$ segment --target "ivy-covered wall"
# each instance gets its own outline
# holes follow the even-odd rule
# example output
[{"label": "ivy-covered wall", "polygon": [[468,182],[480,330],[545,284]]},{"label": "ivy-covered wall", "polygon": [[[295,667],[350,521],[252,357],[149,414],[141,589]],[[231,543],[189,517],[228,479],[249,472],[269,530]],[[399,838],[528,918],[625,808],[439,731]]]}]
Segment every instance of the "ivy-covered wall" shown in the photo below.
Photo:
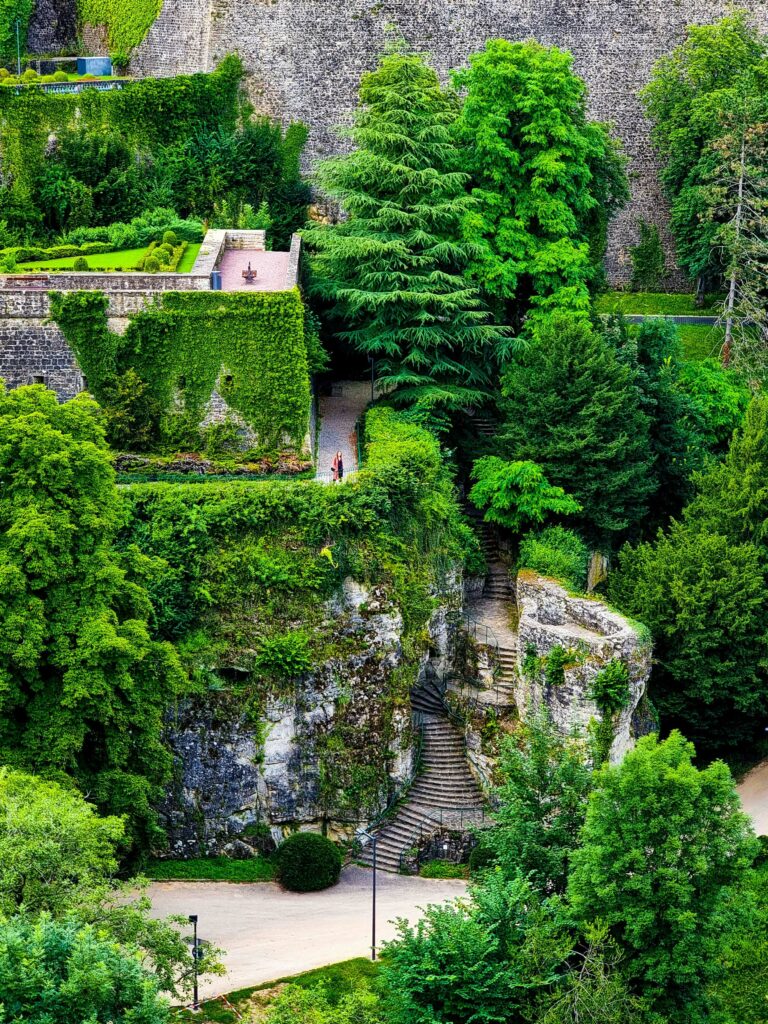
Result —
[{"label": "ivy-covered wall", "polygon": [[154,304],[132,317],[124,335],[111,331],[107,321],[107,297],[101,292],[50,293],[52,315],[73,350],[90,389],[99,402],[109,408],[117,379],[132,370],[146,387],[145,398],[159,413],[161,434],[174,437],[183,423],[193,428],[201,423],[215,389],[253,432],[261,449],[277,449],[287,442],[300,448],[308,429],[310,386],[304,330],[304,309],[298,289],[283,292],[233,293],[209,292],[170,292],[158,297]]},{"label": "ivy-covered wall", "polygon": [[81,0],[77,0],[78,28],[81,34],[87,34],[88,26],[99,27],[105,32],[107,44],[110,52],[126,55],[142,42],[151,26],[161,11],[163,0]]},{"label": "ivy-covered wall", "polygon": [[[477,553],[477,543],[461,513],[435,437],[386,409],[376,409],[366,419],[366,464],[355,479],[338,488],[313,482],[188,485],[144,484],[122,490],[128,517],[121,541],[154,602],[157,633],[174,641],[198,689],[192,704],[171,715],[181,780],[205,779],[208,795],[199,831],[218,829],[211,793],[230,807],[252,798],[254,771],[241,771],[243,755],[260,768],[259,795],[221,830],[230,834],[261,813],[285,823],[298,805],[331,821],[374,814],[391,791],[400,741],[409,741],[409,690],[433,642],[428,626],[437,608],[459,598],[460,567]],[[187,837],[196,830],[191,810],[169,824]],[[239,762],[244,788],[233,793],[227,772]],[[280,779],[265,805],[270,765]],[[195,760],[204,748],[208,759],[204,773]]]}]

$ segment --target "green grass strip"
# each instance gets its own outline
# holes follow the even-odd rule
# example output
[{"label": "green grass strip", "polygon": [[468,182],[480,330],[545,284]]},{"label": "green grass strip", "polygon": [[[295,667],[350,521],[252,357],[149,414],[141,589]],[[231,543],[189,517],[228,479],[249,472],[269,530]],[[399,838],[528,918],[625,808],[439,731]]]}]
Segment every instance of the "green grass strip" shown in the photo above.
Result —
[{"label": "green grass strip", "polygon": [[168,860],[152,859],[144,870],[144,874],[150,879],[157,880],[218,881],[241,882],[259,882],[272,881],[275,876],[275,865],[266,857],[257,857],[241,860],[219,856],[206,858],[194,858],[182,860]]}]

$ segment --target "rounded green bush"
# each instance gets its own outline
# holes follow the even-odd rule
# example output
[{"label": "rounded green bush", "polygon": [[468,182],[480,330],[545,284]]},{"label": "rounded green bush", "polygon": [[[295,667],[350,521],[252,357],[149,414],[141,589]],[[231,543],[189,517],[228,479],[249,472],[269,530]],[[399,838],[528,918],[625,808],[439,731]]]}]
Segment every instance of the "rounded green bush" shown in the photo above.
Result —
[{"label": "rounded green bush", "polygon": [[69,77],[67,73],[63,71],[56,71],[53,75],[53,81],[57,83],[63,83],[69,81]]},{"label": "rounded green bush", "polygon": [[160,264],[157,258],[153,256],[149,256],[146,260],[144,264],[144,268],[145,272],[150,273],[157,273],[160,268]]},{"label": "rounded green bush", "polygon": [[24,71],[21,77],[23,81],[28,83],[37,81],[41,78],[39,74],[36,70],[30,68]]},{"label": "rounded green bush", "polygon": [[10,73],[7,68],[3,67],[0,67],[0,79],[4,78],[9,77]]},{"label": "rounded green bush", "polygon": [[472,850],[470,854],[468,863],[471,874],[487,868],[493,866],[496,860],[494,852],[488,847],[478,843]]},{"label": "rounded green bush", "polygon": [[178,239],[176,234],[173,230],[169,230],[164,232],[162,240],[164,245],[167,245],[171,247],[174,247],[178,245]]},{"label": "rounded green bush", "polygon": [[74,271],[79,272],[87,272],[89,269],[89,265],[87,259],[83,256],[79,256],[74,260],[73,267]]},{"label": "rounded green bush", "polygon": [[288,837],[279,847],[276,854],[278,875],[279,880],[286,889],[297,892],[310,892],[325,889],[337,883],[342,865],[341,850],[331,841],[318,833],[300,832]]}]

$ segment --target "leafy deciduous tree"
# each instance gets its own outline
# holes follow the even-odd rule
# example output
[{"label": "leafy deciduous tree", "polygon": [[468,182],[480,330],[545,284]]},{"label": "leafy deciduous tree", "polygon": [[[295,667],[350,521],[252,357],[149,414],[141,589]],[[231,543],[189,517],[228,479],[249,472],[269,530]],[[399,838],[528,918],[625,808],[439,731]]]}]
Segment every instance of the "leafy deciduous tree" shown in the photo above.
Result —
[{"label": "leafy deciduous tree", "polygon": [[130,816],[136,838],[147,839],[155,827],[152,805],[170,771],[170,755],[161,741],[162,715],[185,681],[173,647],[153,640],[147,623],[152,611],[146,592],[128,580],[112,545],[123,516],[96,404],[85,395],[59,406],[55,394],[38,385],[0,393],[0,754],[7,763],[43,770],[66,770],[101,805]]},{"label": "leafy deciduous tree", "polygon": [[467,498],[478,508],[486,508],[484,519],[518,532],[532,525],[541,525],[549,515],[565,515],[581,511],[581,506],[566,494],[562,488],[550,485],[539,466],[532,462],[507,462],[495,456],[487,456],[476,461],[472,470],[472,478],[476,481]]},{"label": "leafy deciduous tree", "polygon": [[531,41],[516,43],[498,39],[488,41],[485,50],[470,57],[469,68],[454,75],[457,85],[467,91],[458,127],[459,140],[463,143],[464,168],[471,175],[478,207],[467,211],[464,231],[473,245],[472,274],[483,289],[517,315],[519,324],[527,315],[535,325],[550,311],[567,309],[585,314],[589,306],[588,285],[602,269],[607,221],[629,198],[622,159],[605,126],[586,119],[586,85],[573,71],[571,54]]},{"label": "leafy deciduous tree", "polygon": [[618,767],[603,766],[590,799],[580,848],[573,853],[568,895],[574,913],[580,922],[603,921],[624,953],[621,970],[652,1008],[674,1024],[697,1024],[708,1019],[707,985],[721,973],[724,938],[740,920],[737,896],[757,847],[748,817],[742,812],[730,770],[720,761],[700,771],[693,766],[694,748],[675,731],[662,743],[654,735],[643,738]]}]

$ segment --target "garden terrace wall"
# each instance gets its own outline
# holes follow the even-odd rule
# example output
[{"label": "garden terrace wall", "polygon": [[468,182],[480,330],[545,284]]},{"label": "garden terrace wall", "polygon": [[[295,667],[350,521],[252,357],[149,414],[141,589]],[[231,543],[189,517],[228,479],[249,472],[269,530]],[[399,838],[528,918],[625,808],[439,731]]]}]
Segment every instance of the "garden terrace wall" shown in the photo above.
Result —
[{"label": "garden terrace wall", "polygon": [[[245,63],[248,89],[258,111],[287,121],[303,121],[311,128],[305,163],[309,169],[317,158],[338,151],[341,144],[331,128],[347,119],[356,102],[361,74],[371,69],[386,44],[386,27],[394,23],[414,48],[428,52],[442,76],[465,63],[469,54],[482,48],[488,38],[502,37],[514,41],[531,38],[572,51],[576,70],[588,83],[591,114],[599,120],[612,122],[629,155],[633,201],[612,226],[607,263],[612,282],[627,282],[631,271],[628,248],[638,241],[638,218],[667,227],[667,212],[657,175],[658,165],[649,140],[649,126],[637,93],[647,82],[653,62],[681,41],[687,24],[713,22],[729,11],[728,0],[523,0],[349,0],[341,5],[322,0],[280,0],[245,3],[235,0],[168,0],[131,63],[134,74],[169,75],[209,69],[227,53],[237,52]],[[745,0],[737,5],[750,11],[763,29],[768,28],[768,1]],[[670,267],[673,261],[669,236],[665,233]]]}]

